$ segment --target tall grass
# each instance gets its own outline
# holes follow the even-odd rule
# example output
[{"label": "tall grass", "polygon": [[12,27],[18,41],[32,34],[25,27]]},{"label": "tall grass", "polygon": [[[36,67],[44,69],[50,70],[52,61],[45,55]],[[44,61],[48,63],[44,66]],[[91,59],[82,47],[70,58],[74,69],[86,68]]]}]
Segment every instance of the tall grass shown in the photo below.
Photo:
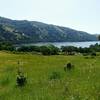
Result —
[{"label": "tall grass", "polygon": [[[98,56],[93,59],[92,58],[86,59],[82,56],[66,56],[62,55],[52,56],[47,56],[27,54],[15,54],[3,52],[0,52],[0,100],[100,100],[100,56]],[[27,83],[24,87],[20,87],[16,86],[16,78],[18,65],[17,62],[20,61],[24,72],[27,77]],[[74,70],[64,72],[64,66],[69,62],[70,62],[74,64]],[[53,77],[52,78],[52,79],[49,78]]]}]

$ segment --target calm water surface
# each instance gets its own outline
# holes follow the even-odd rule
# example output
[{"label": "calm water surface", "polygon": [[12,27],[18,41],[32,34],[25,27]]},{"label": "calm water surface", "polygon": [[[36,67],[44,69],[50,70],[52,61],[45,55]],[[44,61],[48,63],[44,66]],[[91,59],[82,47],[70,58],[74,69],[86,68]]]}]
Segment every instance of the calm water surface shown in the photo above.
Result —
[{"label": "calm water surface", "polygon": [[100,41],[94,41],[90,42],[51,42],[41,43],[43,42],[39,43],[35,43],[25,44],[21,44],[25,46],[30,46],[34,45],[38,46],[47,45],[51,44],[56,46],[60,48],[62,46],[70,46],[81,47],[85,48],[83,47],[90,47],[88,46],[93,45],[97,43],[100,44]]}]

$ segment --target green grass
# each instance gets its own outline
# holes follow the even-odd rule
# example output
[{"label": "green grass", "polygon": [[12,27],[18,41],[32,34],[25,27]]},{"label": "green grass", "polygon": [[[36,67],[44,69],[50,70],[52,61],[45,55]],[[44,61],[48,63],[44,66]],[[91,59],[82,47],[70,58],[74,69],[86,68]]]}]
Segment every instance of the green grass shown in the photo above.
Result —
[{"label": "green grass", "polygon": [[[23,54],[15,54],[4,52],[0,52],[0,100],[100,100],[100,56],[93,58],[90,57],[86,58],[80,55],[76,56],[66,56],[62,55],[52,56],[45,56],[33,54],[27,54],[29,53]],[[27,78],[27,83],[24,87],[20,87],[16,86],[16,78],[18,66],[17,62],[19,61],[21,62],[20,66],[21,66]],[[70,71],[64,72],[64,66],[69,62],[73,62],[71,63],[75,65],[75,67],[74,69]],[[58,73],[59,78],[52,80],[50,78],[54,72]]]}]

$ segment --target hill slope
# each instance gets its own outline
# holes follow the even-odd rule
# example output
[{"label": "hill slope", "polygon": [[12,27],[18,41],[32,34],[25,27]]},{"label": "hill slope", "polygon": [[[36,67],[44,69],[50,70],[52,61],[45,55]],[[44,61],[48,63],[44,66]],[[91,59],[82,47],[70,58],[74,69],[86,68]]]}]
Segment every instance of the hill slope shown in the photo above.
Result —
[{"label": "hill slope", "polygon": [[88,33],[80,31],[76,31],[76,30],[64,27],[62,27],[54,25],[45,24],[40,22],[32,21],[23,20],[19,21],[20,20],[13,20],[1,17],[0,18],[0,41],[12,41],[14,43],[24,43],[41,42],[57,42],[74,41],[93,41],[97,40],[96,36],[95,35],[91,35]]}]

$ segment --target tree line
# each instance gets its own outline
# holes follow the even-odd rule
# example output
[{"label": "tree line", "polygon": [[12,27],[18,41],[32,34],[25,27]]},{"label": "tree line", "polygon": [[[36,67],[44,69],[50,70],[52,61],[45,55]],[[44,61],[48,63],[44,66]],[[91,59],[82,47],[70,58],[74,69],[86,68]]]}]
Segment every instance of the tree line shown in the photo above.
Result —
[{"label": "tree line", "polygon": [[17,52],[38,52],[43,54],[44,55],[56,55],[61,54],[74,55],[76,53],[89,54],[93,53],[92,54],[96,52],[100,52],[100,44],[96,43],[95,45],[91,45],[88,47],[83,47],[85,48],[80,47],[68,46],[63,46],[60,48],[57,47],[53,45],[51,45],[37,46],[33,45],[35,46],[21,46],[17,48],[12,44],[8,42],[1,42],[0,45],[0,50],[14,51]]}]

